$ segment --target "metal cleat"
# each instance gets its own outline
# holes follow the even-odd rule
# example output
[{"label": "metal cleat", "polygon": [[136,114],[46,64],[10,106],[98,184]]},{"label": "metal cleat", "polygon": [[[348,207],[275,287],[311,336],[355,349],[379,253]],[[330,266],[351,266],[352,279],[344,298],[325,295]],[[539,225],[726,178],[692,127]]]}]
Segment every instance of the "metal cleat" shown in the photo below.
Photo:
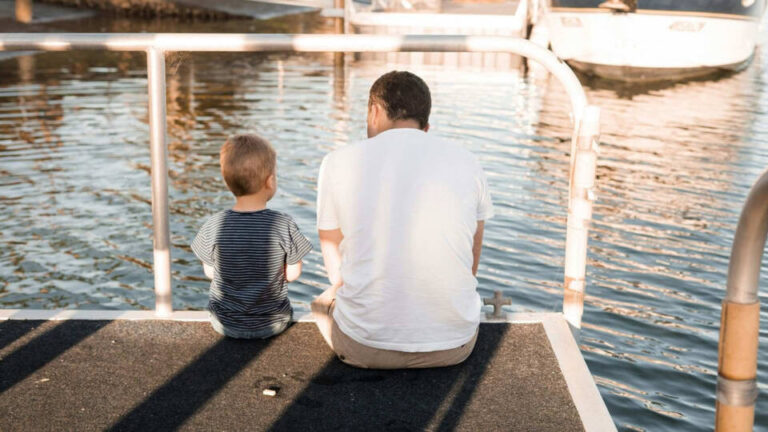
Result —
[{"label": "metal cleat", "polygon": [[501,291],[495,290],[493,298],[483,298],[483,305],[493,305],[494,309],[493,313],[486,313],[486,318],[490,320],[506,320],[507,313],[503,311],[502,306],[505,305],[511,305],[511,298],[504,297]]}]

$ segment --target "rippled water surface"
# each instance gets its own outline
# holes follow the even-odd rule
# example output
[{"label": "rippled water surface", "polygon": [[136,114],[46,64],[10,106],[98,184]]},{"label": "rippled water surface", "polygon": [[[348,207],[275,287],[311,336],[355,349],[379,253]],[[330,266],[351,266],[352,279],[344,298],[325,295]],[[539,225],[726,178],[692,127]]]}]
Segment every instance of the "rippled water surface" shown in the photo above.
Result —
[{"label": "rippled water surface", "polygon": [[[588,81],[589,98],[603,109],[598,198],[591,238],[582,350],[620,430],[710,430],[713,420],[719,315],[732,236],[743,199],[755,178],[768,164],[768,93],[764,52],[759,52],[753,64],[742,73],[710,80],[637,88]],[[146,309],[154,307],[146,84],[142,54],[73,52],[26,56],[0,61],[0,305],[5,308],[84,308]],[[228,134],[255,131],[270,139],[278,151],[280,190],[270,206],[291,214],[317,247],[314,225],[317,170],[323,154],[364,137],[367,90],[377,76],[393,67],[381,62],[354,62],[341,72],[326,55],[186,54],[168,59],[168,117],[174,307],[204,309],[208,284],[188,245],[207,216],[233,203],[218,174],[218,149]],[[479,155],[490,179],[498,216],[489,222],[479,280],[483,296],[499,288],[512,297],[517,311],[560,311],[570,126],[566,99],[557,83],[525,78],[510,70],[410,66],[427,81],[433,92],[432,132],[458,141]],[[302,280],[291,284],[292,300],[308,303],[326,284],[320,253],[308,255]],[[768,424],[767,358],[763,349],[759,375],[761,396],[757,409],[757,430]],[[269,31],[308,31],[306,22],[291,22],[269,26]],[[120,30],[167,29],[163,26],[121,22]],[[85,28],[103,23],[86,20]]]}]

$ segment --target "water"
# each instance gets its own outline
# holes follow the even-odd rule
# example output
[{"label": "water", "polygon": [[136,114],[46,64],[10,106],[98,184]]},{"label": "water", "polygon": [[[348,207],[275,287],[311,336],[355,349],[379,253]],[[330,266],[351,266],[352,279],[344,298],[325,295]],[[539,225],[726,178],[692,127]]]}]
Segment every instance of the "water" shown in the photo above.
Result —
[{"label": "water", "polygon": [[[604,111],[598,178],[599,192],[591,238],[582,350],[619,430],[712,430],[719,316],[732,235],[747,189],[768,163],[768,94],[766,55],[760,52],[750,68],[740,74],[665,86],[627,87],[599,81],[589,82],[589,98]],[[44,53],[0,62],[0,306],[4,308],[82,308],[146,309],[154,307],[153,285],[146,82],[143,56],[135,53]],[[278,151],[280,189],[270,207],[291,213],[314,244],[315,186],[319,162],[326,153],[363,137],[367,89],[376,77],[390,68],[380,63],[354,63],[344,73],[333,69],[330,55],[188,54],[171,58],[168,66],[171,214],[174,308],[199,309],[206,305],[207,282],[188,245],[206,216],[233,203],[218,173],[217,150],[229,133],[255,131],[270,139]],[[484,297],[499,288],[514,300],[516,311],[560,311],[570,126],[565,95],[555,82],[532,82],[513,72],[413,66],[430,84],[434,97],[431,132],[455,139],[479,155],[489,177],[498,216],[488,223],[479,280]],[[94,19],[57,25],[65,30],[149,30],[243,31],[243,22],[203,24]],[[327,283],[318,250],[306,257],[304,276],[289,289],[293,301],[309,302]],[[757,430],[765,430],[768,419],[766,352],[760,360]],[[295,19],[266,23],[265,31],[310,31],[317,22]]]}]

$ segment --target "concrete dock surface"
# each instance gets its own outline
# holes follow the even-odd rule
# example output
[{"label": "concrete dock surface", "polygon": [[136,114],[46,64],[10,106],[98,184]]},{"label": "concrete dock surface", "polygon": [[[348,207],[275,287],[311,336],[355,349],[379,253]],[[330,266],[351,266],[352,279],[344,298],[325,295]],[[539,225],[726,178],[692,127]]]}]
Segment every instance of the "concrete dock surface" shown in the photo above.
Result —
[{"label": "concrete dock surface", "polygon": [[[475,350],[465,363],[453,367],[417,370],[363,370],[350,367],[338,360],[326,345],[312,322],[295,323],[283,334],[268,340],[243,341],[220,337],[205,322],[98,320],[33,321],[0,320],[0,430],[171,430],[387,430],[578,431],[585,430],[542,323],[483,323]],[[274,396],[265,395],[265,390],[277,392]]]}]

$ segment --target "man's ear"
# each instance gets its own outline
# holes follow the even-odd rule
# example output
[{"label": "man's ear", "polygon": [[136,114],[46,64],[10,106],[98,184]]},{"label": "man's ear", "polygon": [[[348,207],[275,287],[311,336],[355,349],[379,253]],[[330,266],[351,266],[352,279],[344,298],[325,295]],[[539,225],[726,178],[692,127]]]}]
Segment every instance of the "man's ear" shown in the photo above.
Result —
[{"label": "man's ear", "polygon": [[369,123],[371,123],[375,125],[378,123],[378,117],[380,108],[379,107],[376,103],[373,103],[369,105],[369,110],[368,114],[369,118]]},{"label": "man's ear", "polygon": [[430,128],[430,124],[428,122],[423,130],[424,132],[428,132]]}]

